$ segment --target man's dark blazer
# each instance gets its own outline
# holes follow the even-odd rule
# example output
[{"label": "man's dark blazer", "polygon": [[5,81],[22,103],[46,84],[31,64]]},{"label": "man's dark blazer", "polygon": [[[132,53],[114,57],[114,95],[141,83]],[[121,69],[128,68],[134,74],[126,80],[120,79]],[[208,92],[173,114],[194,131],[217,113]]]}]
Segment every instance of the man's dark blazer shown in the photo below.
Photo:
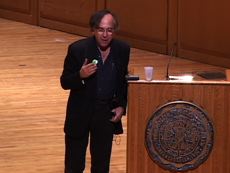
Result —
[{"label": "man's dark blazer", "polygon": [[[88,78],[81,80],[79,72],[86,58],[88,59],[88,62],[92,62],[92,60],[98,58],[98,50],[95,37],[93,36],[75,42],[69,45],[67,54],[64,62],[64,66],[62,74],[60,79],[62,88],[68,90],[66,89],[70,89],[70,92],[67,105],[65,125],[64,128],[65,133],[71,136],[75,137],[79,137],[85,134],[87,130],[88,122],[92,113],[94,104],[96,99],[97,83],[97,72]],[[117,70],[117,83],[115,92],[114,96],[116,101],[117,106],[122,106],[126,110],[127,100],[127,82],[125,76],[128,72],[128,66],[130,51],[130,47],[125,43],[119,40],[113,39],[111,43],[111,47],[110,52],[114,58],[114,63]]]}]

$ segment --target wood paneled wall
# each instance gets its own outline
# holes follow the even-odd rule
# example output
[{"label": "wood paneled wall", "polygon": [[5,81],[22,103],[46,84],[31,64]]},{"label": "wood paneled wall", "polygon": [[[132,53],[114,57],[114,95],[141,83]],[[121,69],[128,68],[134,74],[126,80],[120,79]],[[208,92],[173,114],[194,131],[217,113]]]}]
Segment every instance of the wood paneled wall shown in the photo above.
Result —
[{"label": "wood paneled wall", "polygon": [[38,0],[1,0],[0,3],[0,17],[1,17],[14,20],[31,24],[37,25],[38,19],[37,21],[38,13],[38,3],[37,5]]},{"label": "wood paneled wall", "polygon": [[141,47],[145,49],[157,51],[157,52],[167,54],[168,32],[168,4],[167,0],[145,0],[144,2],[139,0],[127,0],[122,2],[122,6],[126,8],[121,8],[120,1],[107,1],[107,7],[112,10],[118,15],[121,25],[119,35],[122,38],[129,41],[134,47]]},{"label": "wood paneled wall", "polygon": [[116,36],[129,42],[131,46],[164,54],[172,55],[201,62],[230,68],[230,51],[229,47],[230,43],[230,19],[228,12],[230,9],[230,1],[224,0],[220,2],[213,0],[205,0],[201,1],[197,0],[192,1],[174,0],[128,0],[124,1],[114,0],[98,0],[94,1],[80,0],[68,0],[64,1],[60,0],[1,0],[0,5],[0,17],[12,19],[53,29],[55,29],[83,36],[91,35],[88,26],[88,20],[90,16],[94,11],[105,8],[109,8],[117,14],[121,24],[120,31]]},{"label": "wood paneled wall", "polygon": [[177,40],[178,46],[178,51],[177,53],[179,57],[183,57],[194,60],[202,62],[206,62],[222,66],[230,67],[230,51],[229,47],[230,43],[230,18],[229,14],[230,6],[230,1],[226,0],[222,0],[220,3],[214,0],[203,0],[201,1],[197,0],[191,1],[187,1],[179,0],[178,6],[178,36]]},{"label": "wood paneled wall", "polygon": [[96,1],[76,0],[64,0],[66,1],[58,0],[40,0],[39,3],[40,12],[39,17],[39,25],[41,26],[64,31],[77,34],[79,35],[86,36],[90,34],[88,26],[88,22],[91,15],[96,9],[100,9],[104,7],[101,4],[100,0]]}]

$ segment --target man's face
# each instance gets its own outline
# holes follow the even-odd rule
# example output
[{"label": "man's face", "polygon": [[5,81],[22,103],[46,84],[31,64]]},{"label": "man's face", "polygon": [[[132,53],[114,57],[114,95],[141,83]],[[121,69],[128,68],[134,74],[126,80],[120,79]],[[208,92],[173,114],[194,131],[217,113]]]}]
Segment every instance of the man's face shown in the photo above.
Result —
[{"label": "man's face", "polygon": [[114,20],[112,16],[113,15],[108,14],[106,15],[102,18],[98,28],[96,28],[93,32],[96,38],[96,40],[100,49],[104,50],[108,48],[110,43],[113,38],[114,32]]}]

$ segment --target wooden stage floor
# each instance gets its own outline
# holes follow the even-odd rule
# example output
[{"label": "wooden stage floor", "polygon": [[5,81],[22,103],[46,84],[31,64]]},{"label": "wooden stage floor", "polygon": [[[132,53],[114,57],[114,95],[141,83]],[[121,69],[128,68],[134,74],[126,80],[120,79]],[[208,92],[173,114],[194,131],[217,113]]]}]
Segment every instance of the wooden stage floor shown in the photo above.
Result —
[{"label": "wooden stage floor", "polygon": [[[65,115],[66,103],[68,95],[68,91],[64,91],[60,86],[59,79],[62,69],[63,64],[68,44],[82,37],[61,32],[39,27],[11,21],[0,18],[0,101],[0,173],[63,173],[64,147],[64,140],[63,126]],[[155,79],[164,79],[166,72],[166,68],[169,57],[162,55],[132,48],[129,68],[131,72],[136,74],[143,78],[143,66],[148,65],[153,65],[155,69]],[[111,165],[111,173],[126,173],[126,116],[123,119],[125,133],[120,136],[120,144],[114,143]],[[169,72],[173,74],[186,73],[191,73],[201,70],[212,70],[223,71],[223,69],[218,67],[201,64],[185,60],[174,58]],[[89,173],[90,157],[87,153],[87,162],[86,173]]]}]

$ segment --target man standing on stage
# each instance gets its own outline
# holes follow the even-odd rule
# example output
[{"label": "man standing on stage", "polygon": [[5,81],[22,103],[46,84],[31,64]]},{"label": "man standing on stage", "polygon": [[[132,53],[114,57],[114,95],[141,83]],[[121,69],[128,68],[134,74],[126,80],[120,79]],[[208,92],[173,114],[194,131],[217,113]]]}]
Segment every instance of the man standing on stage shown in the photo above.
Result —
[{"label": "man standing on stage", "polygon": [[125,113],[127,101],[127,82],[125,78],[128,72],[128,65],[130,53],[130,47],[125,42],[115,39],[114,35],[118,28],[118,21],[115,15],[108,10],[101,10],[92,15],[90,19],[90,27],[93,35],[87,38],[75,42],[70,45],[64,62],[64,68],[61,77],[61,84],[64,89],[70,89],[70,93],[67,106],[66,117],[64,129],[65,133],[65,173],[83,173],[85,166],[85,160],[88,143],[90,144],[91,164],[91,173],[108,173],[109,169],[113,138],[114,134],[118,134],[123,133],[121,118]]}]

